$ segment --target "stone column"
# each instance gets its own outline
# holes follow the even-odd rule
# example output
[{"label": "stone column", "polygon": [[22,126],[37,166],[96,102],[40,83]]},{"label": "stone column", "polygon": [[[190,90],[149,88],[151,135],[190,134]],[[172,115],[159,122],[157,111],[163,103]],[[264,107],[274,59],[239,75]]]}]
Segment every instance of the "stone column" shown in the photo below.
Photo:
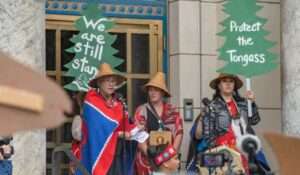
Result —
[{"label": "stone column", "polygon": [[[14,56],[16,60],[32,68],[37,71],[45,72],[45,4],[45,0],[0,0],[0,49]],[[44,175],[46,171],[46,135],[45,130],[38,130],[34,131],[15,134],[13,144],[15,148],[15,154],[13,158],[13,167],[14,175]]]},{"label": "stone column", "polygon": [[[184,99],[193,99],[194,112],[195,117],[200,111],[199,107],[200,105],[200,89],[201,79],[200,74],[201,70],[200,37],[200,0],[194,0],[190,1],[182,0],[168,0],[169,17],[168,21],[169,25],[169,64],[170,62],[169,69],[170,90],[172,94],[171,103],[177,107],[183,118]],[[193,123],[189,121],[184,123],[184,134],[183,143],[181,147],[182,161],[185,162],[187,157],[188,146],[185,145],[190,142],[189,131]]]},{"label": "stone column", "polygon": [[283,129],[284,133],[289,135],[300,136],[300,73],[300,2],[292,0],[283,0],[282,3],[282,57],[283,79]]}]

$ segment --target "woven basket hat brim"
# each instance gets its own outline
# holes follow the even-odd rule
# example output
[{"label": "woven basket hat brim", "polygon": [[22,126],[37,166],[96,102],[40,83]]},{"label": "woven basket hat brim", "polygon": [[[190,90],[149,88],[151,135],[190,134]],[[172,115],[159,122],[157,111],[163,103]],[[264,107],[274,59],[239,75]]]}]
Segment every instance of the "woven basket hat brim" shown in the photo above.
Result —
[{"label": "woven basket hat brim", "polygon": [[228,78],[233,79],[235,83],[235,89],[237,89],[237,90],[241,88],[243,86],[243,82],[238,76],[229,74],[220,74],[219,76],[211,81],[210,84],[209,84],[212,89],[217,89],[218,87],[219,82],[223,79]]},{"label": "woven basket hat brim", "polygon": [[143,86],[143,89],[144,91],[148,91],[149,86],[150,87],[154,87],[159,89],[163,91],[164,92],[166,97],[171,97],[171,95],[167,88],[164,88],[162,87],[158,84],[151,83],[147,83],[147,84]]},{"label": "woven basket hat brim", "polygon": [[126,77],[119,74],[113,71],[110,65],[106,63],[104,63],[99,66],[98,72],[95,78],[90,81],[89,84],[91,87],[96,88],[98,87],[97,82],[97,81],[107,77],[112,77],[110,76],[116,77],[117,81],[117,86],[121,84],[125,81],[126,81]]},{"label": "woven basket hat brim", "polygon": [[150,80],[148,83],[143,86],[143,88],[146,92],[147,91],[149,87],[154,87],[159,89],[163,91],[164,92],[166,97],[171,97],[171,95],[166,85],[165,74],[162,72],[157,72]]}]

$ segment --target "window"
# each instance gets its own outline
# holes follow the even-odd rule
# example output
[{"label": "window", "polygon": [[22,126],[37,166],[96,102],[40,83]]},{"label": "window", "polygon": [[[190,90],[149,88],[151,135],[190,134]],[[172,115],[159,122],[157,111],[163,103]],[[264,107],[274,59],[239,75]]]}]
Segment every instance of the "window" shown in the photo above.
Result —
[{"label": "window", "polygon": [[[115,19],[116,24],[115,28],[110,31],[113,34],[117,35],[117,40],[112,46],[120,51],[115,55],[120,58],[124,59],[124,63],[120,65],[117,69],[124,73],[127,78],[127,84],[118,90],[123,94],[127,101],[129,109],[129,114],[133,114],[136,107],[146,101],[146,94],[143,92],[141,87],[146,83],[153,74],[162,69],[162,42],[162,26],[161,21],[153,20]],[[62,86],[72,81],[72,78],[64,76],[67,70],[64,65],[73,59],[74,55],[63,51],[73,45],[69,40],[72,36],[78,33],[73,26],[73,22],[79,17],[73,16],[49,15],[47,16],[46,39],[46,63],[47,75]],[[47,174],[51,175],[51,169],[52,165],[51,158],[51,153],[56,146],[69,145],[72,139],[71,134],[71,118],[69,121],[59,128],[47,131]],[[61,173],[64,175],[68,175],[68,160],[62,154],[61,159]]]}]

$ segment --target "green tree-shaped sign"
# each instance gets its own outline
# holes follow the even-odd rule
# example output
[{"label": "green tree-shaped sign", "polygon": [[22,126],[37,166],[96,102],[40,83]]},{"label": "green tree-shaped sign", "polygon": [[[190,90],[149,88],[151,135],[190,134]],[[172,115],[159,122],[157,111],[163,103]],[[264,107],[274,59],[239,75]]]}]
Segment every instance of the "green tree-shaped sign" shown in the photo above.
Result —
[{"label": "green tree-shaped sign", "polygon": [[64,86],[67,89],[74,91],[86,91],[89,89],[88,82],[95,77],[98,71],[98,66],[103,62],[110,64],[114,68],[122,64],[123,60],[114,56],[118,51],[111,46],[116,40],[116,36],[108,33],[109,29],[113,28],[114,22],[103,16],[97,4],[92,3],[87,6],[87,8],[82,12],[82,16],[75,22],[75,28],[79,30],[79,34],[76,35],[69,40],[75,44],[66,50],[67,52],[74,53],[75,57],[70,62],[65,65],[68,69],[67,76],[74,77],[74,80],[70,83]]},{"label": "green tree-shaped sign", "polygon": [[[225,66],[216,71],[218,72],[241,75],[246,77],[247,84],[246,89],[251,91],[251,83],[250,78],[259,75],[264,74],[273,70],[278,66],[278,56],[275,54],[269,51],[276,43],[267,40],[266,36],[270,33],[263,28],[267,21],[267,20],[256,15],[257,12],[263,8],[257,4],[256,0],[228,0],[224,5],[224,12],[229,15],[221,24],[225,29],[217,35],[224,37],[225,41],[222,47],[218,49],[219,53],[219,59],[226,62]],[[251,102],[248,100],[248,116],[251,117],[252,115]]]},{"label": "green tree-shaped sign", "polygon": [[228,0],[224,5],[224,12],[230,16],[221,23],[224,27],[224,30],[217,35],[219,35],[225,38],[225,42],[223,46],[219,49],[219,59],[228,63],[222,68],[217,71],[219,72],[242,75],[248,78],[269,72],[277,67],[277,55],[268,50],[273,47],[275,43],[267,40],[265,37],[270,33],[263,28],[267,20],[256,15],[257,12],[263,8],[256,4],[256,0]]}]

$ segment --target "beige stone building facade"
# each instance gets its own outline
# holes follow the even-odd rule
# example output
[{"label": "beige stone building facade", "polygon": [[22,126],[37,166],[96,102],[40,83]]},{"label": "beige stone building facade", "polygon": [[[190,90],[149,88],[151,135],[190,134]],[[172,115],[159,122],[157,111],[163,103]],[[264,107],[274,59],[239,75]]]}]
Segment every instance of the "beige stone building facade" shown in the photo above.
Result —
[{"label": "beige stone building facade", "polygon": [[[184,99],[193,99],[195,109],[194,110],[195,117],[200,113],[201,99],[205,97],[211,98],[213,93],[209,86],[209,82],[218,75],[215,71],[224,64],[216,58],[218,57],[217,49],[222,46],[223,39],[215,34],[222,30],[220,23],[226,16],[222,11],[223,5],[225,1],[221,0],[202,0],[198,1],[194,0],[169,1],[169,21],[170,63],[170,88],[173,95],[172,102],[179,106],[183,113]],[[280,67],[273,72],[259,77],[252,78],[252,88],[256,96],[256,101],[259,107],[262,120],[256,128],[261,131],[271,131],[282,132],[282,106],[281,102],[282,92],[281,70]],[[280,55],[281,31],[280,9],[281,5],[279,0],[268,0],[264,1],[258,1],[258,4],[263,6],[263,9],[257,14],[269,20],[264,27],[271,32],[267,39],[277,42],[277,45],[271,50]],[[192,122],[185,122],[185,134],[184,143],[182,149],[184,158],[188,147],[186,146],[189,142],[189,132]],[[245,88],[243,88],[240,93],[245,95]]]},{"label": "beige stone building facade", "polygon": [[[183,116],[185,100],[192,100],[194,119],[201,112],[201,99],[205,97],[211,98],[213,92],[208,85],[211,79],[217,76],[216,69],[224,64],[217,59],[218,55],[217,50],[222,44],[223,40],[215,34],[223,29],[219,24],[226,16],[222,11],[222,6],[225,0],[170,0],[166,2],[168,19],[164,22],[141,20],[128,21],[123,19],[118,20],[122,29],[123,24],[128,28],[142,24],[143,32],[155,35],[149,35],[152,40],[149,46],[156,55],[151,55],[159,61],[149,61],[151,71],[146,74],[137,75],[136,79],[142,79],[146,80],[157,70],[166,70],[170,89],[173,96],[170,101],[177,106]],[[300,103],[296,101],[300,95],[299,77],[300,63],[299,59],[300,25],[299,18],[300,4],[297,0],[258,0],[258,4],[265,7],[257,14],[269,20],[264,27],[271,33],[266,37],[270,40],[278,43],[272,50],[279,55],[280,63],[279,68],[268,74],[253,79],[252,88],[256,95],[256,100],[261,114],[262,122],[255,128],[260,131],[269,131],[282,132],[300,136],[300,117]],[[45,34],[47,29],[49,33],[54,30],[57,34],[62,30],[67,30],[76,17],[68,18],[60,15],[59,19],[63,21],[61,26],[53,22],[57,16],[46,14],[45,5],[48,1],[55,9],[55,2],[43,0],[0,0],[0,49],[9,52],[22,62],[41,72],[52,72],[46,69],[46,57]],[[15,138],[16,155],[14,159],[14,175],[21,175],[28,174],[35,175],[42,175],[47,174],[46,152],[50,146],[46,140],[46,132],[43,130],[17,134]],[[184,126],[185,132],[182,147],[182,160],[184,164],[189,141],[189,132],[192,122],[186,120]],[[56,76],[59,83],[64,79],[55,74],[47,74],[51,76]],[[133,96],[135,91],[126,90]],[[135,106],[134,98],[129,105]],[[131,32],[142,28],[137,26]],[[126,36],[132,37],[126,30]],[[140,86],[143,81],[135,83]],[[246,89],[241,89],[243,94]],[[134,78],[132,78],[133,86],[134,84]]]}]

